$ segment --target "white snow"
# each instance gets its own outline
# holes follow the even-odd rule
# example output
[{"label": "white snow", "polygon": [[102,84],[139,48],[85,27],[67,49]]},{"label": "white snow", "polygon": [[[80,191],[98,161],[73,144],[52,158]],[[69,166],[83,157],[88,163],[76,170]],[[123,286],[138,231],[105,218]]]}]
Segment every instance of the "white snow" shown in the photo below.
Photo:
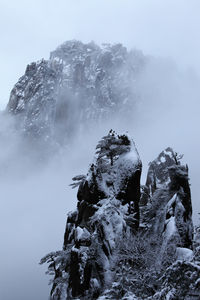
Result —
[{"label": "white snow", "polygon": [[170,158],[173,158],[172,153],[173,152],[164,150],[164,154],[168,155]]},{"label": "white snow", "polygon": [[134,149],[132,150],[126,154],[125,155],[124,157],[128,160],[129,160],[133,163],[137,163],[138,161],[138,155]]},{"label": "white snow", "polygon": [[63,73],[68,76],[70,75],[70,64],[66,65],[65,66],[63,70]]},{"label": "white snow", "polygon": [[160,160],[162,163],[166,162],[166,159],[163,155],[160,159]]},{"label": "white snow", "polygon": [[169,209],[173,204],[176,200],[177,196],[177,193],[175,193],[172,198],[168,201],[167,205],[167,209]]},{"label": "white snow", "polygon": [[199,286],[200,282],[200,278],[196,280],[195,285],[198,286]]},{"label": "white snow", "polygon": [[[25,106],[24,99],[20,99],[17,105],[16,109],[21,110],[19,109],[24,109]],[[23,98],[23,95],[22,96]]]},{"label": "white snow", "polygon": [[167,224],[165,232],[165,236],[167,240],[177,231],[175,223],[175,217],[172,216],[169,220]]},{"label": "white snow", "polygon": [[127,154],[126,152],[125,157],[127,160],[131,160],[132,162],[133,163],[138,164],[140,160],[140,158],[134,142],[131,138],[127,135],[129,139],[131,142],[131,149]]},{"label": "white snow", "polygon": [[76,240],[86,240],[90,238],[90,234],[86,228],[82,228],[78,226],[76,229],[75,234]]},{"label": "white snow", "polygon": [[76,229],[76,239],[79,240],[80,240],[82,235],[83,235],[83,229],[82,228],[78,226]]},{"label": "white snow", "polygon": [[177,259],[180,260],[190,260],[188,261],[192,260],[193,256],[193,251],[191,249],[179,247],[177,249]]},{"label": "white snow", "polygon": [[166,295],[166,300],[172,300],[174,295],[173,291],[175,289],[170,290]]},{"label": "white snow", "polygon": [[127,293],[126,293],[124,297],[123,296],[122,300],[136,300],[140,299],[133,294],[134,293],[129,292]]}]

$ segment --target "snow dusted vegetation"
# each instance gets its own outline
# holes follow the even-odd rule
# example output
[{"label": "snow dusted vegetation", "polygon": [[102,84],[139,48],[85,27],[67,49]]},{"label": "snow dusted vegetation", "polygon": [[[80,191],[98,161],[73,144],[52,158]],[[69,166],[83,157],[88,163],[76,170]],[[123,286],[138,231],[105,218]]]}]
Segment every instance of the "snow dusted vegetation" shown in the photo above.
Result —
[{"label": "snow dusted vegetation", "polygon": [[[47,273],[53,276],[51,294],[50,299],[139,299],[189,299],[194,296],[198,299],[200,293],[198,279],[200,275],[200,264],[198,256],[194,251],[193,238],[192,208],[188,178],[187,167],[180,164],[181,157],[171,149],[167,149],[161,153],[155,161],[150,164],[146,185],[141,191],[140,180],[142,165],[140,158],[134,143],[127,135],[118,135],[111,129],[110,132],[99,141],[95,158],[86,176],[81,175],[73,178],[78,183],[71,186],[78,187],[77,197],[78,201],[76,210],[68,215],[64,239],[63,250],[49,253],[41,260],[41,264],[45,263],[49,264]],[[198,240],[195,249],[199,247]]]},{"label": "snow dusted vegetation", "polygon": [[[26,300],[45,299],[49,296],[51,300],[86,299],[162,300],[167,299],[200,299],[200,228],[193,225],[192,210],[196,213],[196,204],[192,206],[188,167],[183,161],[183,156],[174,151],[167,143],[174,145],[186,151],[190,166],[190,132],[187,141],[180,142],[177,136],[175,127],[177,118],[185,124],[188,114],[195,115],[192,105],[186,116],[181,112],[182,90],[174,88],[174,77],[178,87],[181,75],[186,93],[189,97],[196,86],[188,86],[187,76],[163,60],[144,55],[140,50],[128,50],[121,44],[104,44],[100,46],[92,42],[88,43],[72,40],[64,43],[51,53],[48,60],[43,59],[28,65],[24,74],[13,87],[6,110],[0,114],[0,142],[5,151],[0,151],[0,171],[3,202],[6,208],[2,213],[1,222],[8,229],[3,231],[4,248],[0,260],[4,273],[4,287],[1,298],[5,300],[12,300],[9,285],[15,287],[17,300]],[[196,163],[191,160],[192,172],[194,175]],[[50,278],[50,286],[48,291],[46,271]],[[174,96],[177,100],[178,108],[174,107]],[[153,157],[163,149],[156,159]],[[9,261],[3,259],[9,254]],[[197,199],[197,189],[193,196]],[[20,277],[17,270],[21,270]]]}]

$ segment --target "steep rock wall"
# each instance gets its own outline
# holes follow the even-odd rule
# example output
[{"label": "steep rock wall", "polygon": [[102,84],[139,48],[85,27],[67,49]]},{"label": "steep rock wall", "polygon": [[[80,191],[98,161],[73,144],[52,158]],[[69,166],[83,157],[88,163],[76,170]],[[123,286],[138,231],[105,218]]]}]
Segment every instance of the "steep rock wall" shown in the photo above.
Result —
[{"label": "steep rock wall", "polygon": [[[63,251],[57,255],[55,252],[55,276],[51,294],[51,299],[72,299],[78,297],[86,299],[96,299],[112,280],[112,271],[115,252],[117,245],[124,236],[128,236],[137,231],[139,224],[140,177],[141,173],[141,162],[133,141],[124,135],[120,136],[110,130],[109,134],[100,141],[95,160],[85,177],[81,176],[75,177],[80,179],[78,193],[78,199],[77,210],[69,215],[67,221],[64,239]],[[110,145],[104,153],[105,140]],[[62,257],[65,257],[62,265],[58,263]],[[112,164],[110,158],[111,153],[113,153]]]},{"label": "steep rock wall", "polygon": [[68,137],[84,126],[91,124],[92,120],[100,123],[111,115],[119,112],[128,114],[133,104],[137,99],[135,88],[135,81],[138,75],[145,65],[146,59],[140,51],[129,51],[120,44],[111,45],[106,43],[100,47],[93,43],[84,44],[78,41],[73,40],[63,44],[51,53],[49,60],[44,60],[28,65],[25,73],[16,84],[11,92],[10,99],[7,108],[8,112],[18,117],[18,126],[21,127],[23,134],[34,136],[43,140],[53,140],[59,143],[66,143]]}]

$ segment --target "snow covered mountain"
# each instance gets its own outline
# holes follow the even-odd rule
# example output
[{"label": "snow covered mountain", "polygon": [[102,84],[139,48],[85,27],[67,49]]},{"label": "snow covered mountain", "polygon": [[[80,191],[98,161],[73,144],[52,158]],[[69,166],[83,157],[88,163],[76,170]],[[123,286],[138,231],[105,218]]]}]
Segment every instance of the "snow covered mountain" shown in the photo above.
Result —
[{"label": "snow covered mountain", "polygon": [[[68,215],[64,238],[63,249],[46,255],[40,262],[49,264],[48,273],[53,276],[51,294],[51,300],[82,299],[139,299],[199,299],[200,291],[200,240],[194,240],[194,230],[192,220],[192,209],[190,188],[188,176],[188,167],[181,164],[181,156],[168,147],[158,157],[150,163],[145,186],[140,185],[142,164],[134,143],[128,135],[118,135],[112,130],[98,142],[94,161],[90,166],[87,174],[74,177],[72,187],[78,187],[77,200],[77,209]],[[36,163],[46,160],[46,151],[65,145],[69,145],[73,138],[82,137],[84,142],[85,133],[91,129],[99,134],[98,125],[102,127],[107,120],[116,118],[118,123],[125,119],[131,122],[137,114],[137,105],[140,99],[137,87],[137,81],[149,60],[139,51],[129,51],[120,44],[98,46],[94,43],[84,44],[78,41],[68,41],[52,52],[49,59],[30,64],[11,92],[10,99],[3,117],[9,115],[11,134],[5,129],[2,141],[10,139],[1,170],[3,176],[8,168],[6,164],[11,164],[11,174],[14,170],[12,157],[17,157],[20,171],[26,157],[31,158],[31,162],[27,169],[37,168],[39,164],[32,163],[32,150]],[[151,95],[149,103],[145,102],[148,114],[152,113],[149,107],[157,92],[150,88]],[[12,151],[13,136],[16,140],[15,147]],[[165,92],[166,96],[169,89],[167,84]],[[156,77],[154,88],[158,86]],[[146,93],[149,100],[148,88]],[[13,127],[17,129],[17,136]],[[73,148],[69,149],[68,156]]]},{"label": "snow covered mountain", "polygon": [[49,60],[44,60],[28,65],[25,73],[16,84],[11,92],[10,99],[6,110],[18,118],[17,125],[25,135],[38,138],[45,141],[52,140],[63,144],[76,130],[80,130],[91,124],[93,121],[100,122],[120,112],[121,114],[130,112],[130,108],[137,99],[134,83],[140,71],[144,66],[146,59],[140,51],[129,51],[120,44],[111,45],[105,43],[101,48],[92,42],[88,44],[73,40],[63,44],[51,53]]},{"label": "snow covered mountain", "polygon": [[48,274],[53,275],[51,295],[51,300],[80,299],[139,299],[199,299],[200,291],[199,278],[200,274],[199,247],[198,242],[194,247],[193,238],[192,208],[187,166],[181,165],[181,157],[169,147],[164,151],[150,164],[145,187],[140,185],[140,180],[142,165],[140,158],[134,143],[128,135],[118,135],[111,130],[108,135],[103,137],[97,145],[95,157],[86,176],[80,175],[74,177],[72,187],[79,186],[77,196],[78,201],[76,210],[68,215],[64,238],[64,242],[62,251],[51,252],[42,259],[41,263],[49,263]]}]

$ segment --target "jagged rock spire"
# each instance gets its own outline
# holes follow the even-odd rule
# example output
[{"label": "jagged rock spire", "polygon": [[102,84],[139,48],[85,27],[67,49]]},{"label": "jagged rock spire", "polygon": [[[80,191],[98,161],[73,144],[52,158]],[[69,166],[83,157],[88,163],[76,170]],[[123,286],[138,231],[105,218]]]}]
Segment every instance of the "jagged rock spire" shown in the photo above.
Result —
[{"label": "jagged rock spire", "polygon": [[[153,230],[159,234],[163,234],[166,239],[172,238],[176,238],[176,245],[182,247],[191,248],[193,236],[192,210],[191,195],[188,176],[188,166],[182,165],[181,162],[182,155],[179,155],[170,148],[169,147],[161,152],[155,160],[149,164],[149,168],[147,176],[146,185],[143,189],[143,193],[141,198],[141,202],[144,206],[144,212],[147,210],[146,217],[152,225]],[[145,212],[142,217],[145,218]],[[153,218],[154,221],[149,220]]]},{"label": "jagged rock spire", "polygon": [[78,299],[84,300],[89,299],[109,299],[162,300],[174,296],[169,299],[189,299],[200,294],[199,285],[200,268],[192,250],[192,237],[193,231],[191,198],[188,177],[188,167],[181,164],[181,157],[170,148],[166,149],[150,164],[146,184],[142,190],[142,195],[140,200],[140,178],[142,165],[133,141],[126,135],[118,135],[112,130],[98,142],[94,160],[89,169],[87,175],[79,175],[74,177],[72,187],[79,186],[77,195],[78,201],[76,210],[68,215],[65,232],[63,250],[50,253],[42,259],[40,263],[49,262],[48,273],[54,275],[50,299],[55,300]]},{"label": "jagged rock spire", "polygon": [[[98,144],[96,158],[94,162],[90,167],[87,176],[81,176],[74,177],[79,179],[78,199],[77,210],[69,215],[67,221],[63,248],[63,252],[57,257],[66,257],[65,262],[56,266],[56,271],[51,294],[52,299],[71,299],[74,297],[85,297],[88,299],[96,299],[105,287],[112,279],[112,264],[115,254],[115,250],[118,242],[126,235],[130,235],[137,230],[139,223],[140,176],[141,172],[141,162],[133,141],[126,135],[118,135],[111,130]],[[64,294],[65,292],[66,298],[62,298]],[[110,157],[112,154],[112,164]]]}]

